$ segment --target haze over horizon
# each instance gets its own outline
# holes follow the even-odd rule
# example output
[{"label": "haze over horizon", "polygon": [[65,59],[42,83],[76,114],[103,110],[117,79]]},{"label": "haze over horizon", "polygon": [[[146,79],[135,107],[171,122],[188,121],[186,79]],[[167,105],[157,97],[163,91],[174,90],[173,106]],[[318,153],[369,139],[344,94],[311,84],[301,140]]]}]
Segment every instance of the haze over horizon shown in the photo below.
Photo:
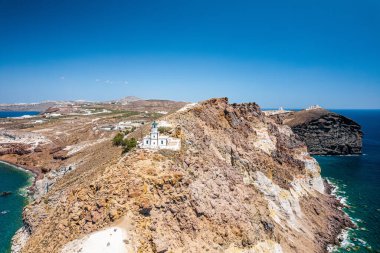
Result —
[{"label": "haze over horizon", "polygon": [[281,106],[288,108],[304,108],[313,104],[319,104],[326,108],[380,108],[380,14],[380,2],[372,0],[356,1],[320,1],[316,2],[294,1],[197,1],[96,1],[0,0],[0,30],[2,37],[0,41],[0,103],[38,102],[45,100],[75,100],[82,99],[95,101],[116,99],[132,95],[139,97],[188,101],[198,101],[213,97],[229,97],[232,102],[256,102],[263,108],[275,108]]}]

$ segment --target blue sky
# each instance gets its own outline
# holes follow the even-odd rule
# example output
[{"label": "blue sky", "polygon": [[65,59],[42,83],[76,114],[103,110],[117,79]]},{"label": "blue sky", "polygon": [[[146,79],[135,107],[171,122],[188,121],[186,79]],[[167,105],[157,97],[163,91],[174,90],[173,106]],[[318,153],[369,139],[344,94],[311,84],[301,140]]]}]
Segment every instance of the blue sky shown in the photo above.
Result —
[{"label": "blue sky", "polygon": [[315,103],[330,108],[380,108],[380,2],[376,0],[347,1],[242,1],[170,0],[154,1],[116,1],[112,0],[102,1],[0,0],[0,103],[85,99],[90,100],[107,100],[132,95],[144,98],[153,98],[194,101],[215,97],[228,96],[232,102],[256,101],[263,107],[276,107],[301,108]]}]

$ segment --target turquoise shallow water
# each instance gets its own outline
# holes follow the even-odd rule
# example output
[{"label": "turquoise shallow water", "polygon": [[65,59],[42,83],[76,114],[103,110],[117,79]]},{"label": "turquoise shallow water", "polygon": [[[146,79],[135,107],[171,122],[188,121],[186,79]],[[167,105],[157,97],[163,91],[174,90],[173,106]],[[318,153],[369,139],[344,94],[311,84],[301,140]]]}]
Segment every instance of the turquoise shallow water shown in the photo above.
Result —
[{"label": "turquoise shallow water", "polygon": [[[8,253],[11,239],[17,229],[21,227],[22,223],[22,210],[27,202],[26,193],[26,187],[31,184],[32,174],[26,172],[9,165],[0,162],[0,192],[9,191],[13,193],[11,195],[4,197],[0,197],[0,253]],[[39,114],[39,112],[24,112],[0,111],[0,118],[15,117],[30,115],[30,116]]]},{"label": "turquoise shallow water", "polygon": [[363,145],[363,156],[317,156],[316,158],[320,164],[322,171],[322,175],[338,186],[337,195],[343,198],[350,207],[344,210],[353,218],[359,228],[348,231],[348,239],[342,247],[336,252],[380,252],[380,110],[341,110],[337,112],[355,120],[362,125],[364,134]]},{"label": "turquoise shallow water", "polygon": [[0,192],[7,191],[12,192],[12,194],[5,197],[0,197],[0,253],[9,252],[9,248],[11,239],[14,234],[17,230],[22,224],[22,210],[24,206],[27,202],[26,192],[26,188],[31,184],[32,180],[32,174],[21,170],[9,165],[0,162]]}]

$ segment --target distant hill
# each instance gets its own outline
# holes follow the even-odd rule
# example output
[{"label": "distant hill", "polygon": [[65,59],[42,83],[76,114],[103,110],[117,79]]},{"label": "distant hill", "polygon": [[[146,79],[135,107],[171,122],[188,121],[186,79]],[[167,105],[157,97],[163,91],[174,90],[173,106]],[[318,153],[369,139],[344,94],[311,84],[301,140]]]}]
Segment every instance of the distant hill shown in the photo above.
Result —
[{"label": "distant hill", "polygon": [[0,104],[0,111],[36,111],[40,112],[44,111],[49,108],[57,105],[59,103],[55,102],[49,102],[51,101],[47,102],[23,104]]},{"label": "distant hill", "polygon": [[142,100],[132,101],[127,104],[123,106],[124,109],[134,111],[143,111],[156,112],[163,111],[168,112],[172,112],[177,110],[189,103],[185,102],[166,100],[150,99],[148,100]]},{"label": "distant hill", "polygon": [[114,100],[109,101],[109,103],[114,103],[118,104],[125,105],[131,102],[142,100],[142,99],[139,98],[134,96],[127,96],[125,97],[120,99]]},{"label": "distant hill", "polygon": [[64,113],[74,108],[82,106],[94,106],[99,108],[103,108],[111,110],[121,110],[157,112],[172,112],[177,110],[189,103],[185,102],[175,101],[154,99],[144,100],[134,96],[128,96],[117,100],[97,102],[95,101],[86,101],[82,100],[70,101],[46,101],[38,103],[34,103],[6,104],[0,104],[0,111],[28,111],[49,112],[53,112],[60,111],[60,113]]}]

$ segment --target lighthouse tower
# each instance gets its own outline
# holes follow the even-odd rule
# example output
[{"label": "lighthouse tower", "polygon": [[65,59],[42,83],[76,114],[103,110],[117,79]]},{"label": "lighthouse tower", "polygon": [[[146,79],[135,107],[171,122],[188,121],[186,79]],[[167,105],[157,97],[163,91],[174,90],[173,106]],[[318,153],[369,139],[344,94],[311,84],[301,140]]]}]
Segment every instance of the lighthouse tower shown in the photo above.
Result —
[{"label": "lighthouse tower", "polygon": [[152,148],[153,146],[153,148],[158,146],[158,142],[159,134],[157,126],[158,126],[158,125],[155,120],[152,124],[152,126],[150,136],[150,144]]}]

